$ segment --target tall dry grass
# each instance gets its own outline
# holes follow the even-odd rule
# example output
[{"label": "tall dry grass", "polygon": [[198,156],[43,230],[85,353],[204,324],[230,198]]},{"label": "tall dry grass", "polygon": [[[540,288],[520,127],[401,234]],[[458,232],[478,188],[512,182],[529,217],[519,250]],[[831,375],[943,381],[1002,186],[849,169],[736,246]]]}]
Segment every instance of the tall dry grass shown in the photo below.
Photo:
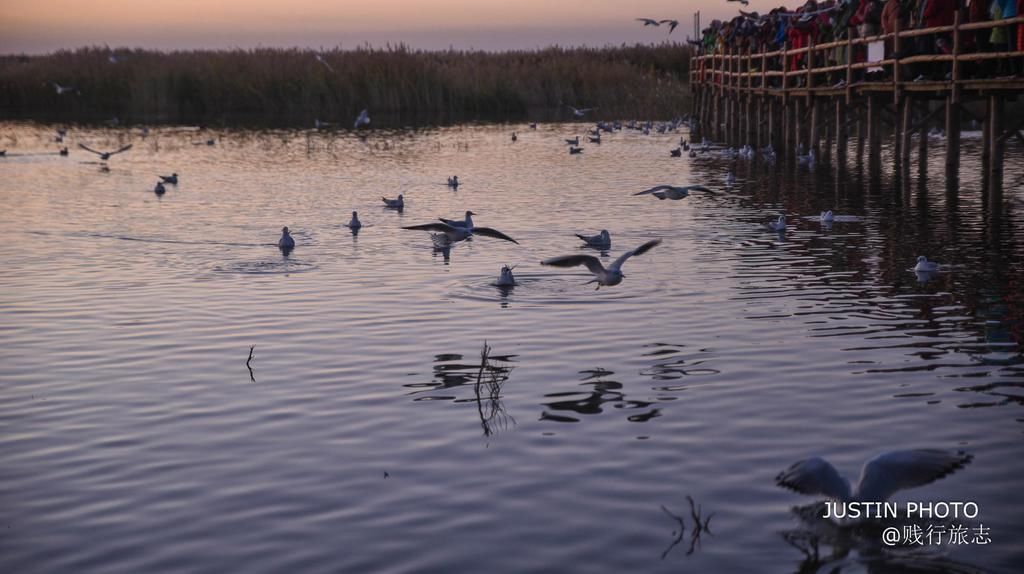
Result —
[{"label": "tall dry grass", "polygon": [[[0,56],[0,115],[59,120],[107,119],[114,116],[133,121],[191,122],[248,121],[275,123],[299,123],[334,119],[347,124],[361,108],[369,108],[375,125],[383,123],[485,119],[522,119],[554,114],[566,104],[599,108],[598,117],[668,117],[688,108],[686,80],[690,53],[687,47],[674,44],[588,48],[550,48],[537,51],[482,52],[478,51],[417,51],[403,46],[320,52],[332,70],[317,60],[313,51],[294,49],[167,52],[86,48],[40,56]],[[77,87],[80,93],[58,96],[52,82]],[[116,54],[117,63],[109,62],[109,55]]]}]

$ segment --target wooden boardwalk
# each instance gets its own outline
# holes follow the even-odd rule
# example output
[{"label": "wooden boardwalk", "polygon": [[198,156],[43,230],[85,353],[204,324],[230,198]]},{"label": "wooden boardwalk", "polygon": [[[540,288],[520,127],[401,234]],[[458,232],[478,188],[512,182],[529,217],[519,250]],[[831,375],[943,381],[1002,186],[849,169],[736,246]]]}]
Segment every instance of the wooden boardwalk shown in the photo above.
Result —
[{"label": "wooden boardwalk", "polygon": [[[1024,142],[1021,132],[1024,117],[1005,118],[1005,103],[1024,93],[1024,77],[977,77],[984,61],[990,69],[1013,59],[1024,64],[1024,52],[963,52],[965,36],[1000,26],[1011,26],[1015,36],[1016,26],[1024,23],[1024,17],[964,24],[958,12],[953,25],[904,31],[768,52],[734,51],[696,56],[691,60],[690,83],[693,94],[693,110],[706,136],[736,146],[748,144],[756,148],[771,146],[782,156],[792,157],[798,149],[813,150],[816,158],[826,159],[833,153],[844,159],[852,127],[859,154],[866,148],[872,165],[877,166],[884,132],[894,139],[896,163],[903,171],[910,168],[912,135],[918,131],[918,164],[926,170],[928,155],[928,126],[943,126],[946,134],[944,157],[947,179],[951,186],[958,186],[961,124],[967,117],[983,125],[983,159],[987,189],[1001,190],[1005,142],[1012,137]],[[951,54],[902,56],[903,48],[922,36],[932,38],[939,34],[951,39]],[[853,57],[838,65],[825,65],[836,52],[867,52],[868,46],[880,47],[886,46],[882,60],[855,62]],[[924,66],[943,81],[915,81],[909,73]],[[871,71],[885,80],[859,81],[861,73]]]}]

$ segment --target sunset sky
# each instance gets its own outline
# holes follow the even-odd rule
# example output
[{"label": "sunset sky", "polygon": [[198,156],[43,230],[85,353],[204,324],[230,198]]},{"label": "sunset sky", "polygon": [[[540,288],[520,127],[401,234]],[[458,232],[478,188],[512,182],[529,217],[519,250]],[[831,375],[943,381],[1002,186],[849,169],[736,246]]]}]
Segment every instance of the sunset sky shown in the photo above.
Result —
[{"label": "sunset sky", "polygon": [[[741,5],[720,0],[681,2],[677,0],[460,0],[273,0],[0,0],[0,53],[41,53],[89,45],[103,45],[167,49],[253,47],[257,46],[330,48],[403,42],[416,48],[439,49],[450,47],[495,50],[515,48],[526,49],[551,45],[595,45],[660,41],[669,37],[667,27],[645,29],[635,18],[677,19],[681,23],[670,38],[681,40],[692,30],[692,14],[700,9],[704,25],[713,18],[731,17]],[[797,5],[795,1],[752,0],[748,10],[767,11],[782,4]]]}]

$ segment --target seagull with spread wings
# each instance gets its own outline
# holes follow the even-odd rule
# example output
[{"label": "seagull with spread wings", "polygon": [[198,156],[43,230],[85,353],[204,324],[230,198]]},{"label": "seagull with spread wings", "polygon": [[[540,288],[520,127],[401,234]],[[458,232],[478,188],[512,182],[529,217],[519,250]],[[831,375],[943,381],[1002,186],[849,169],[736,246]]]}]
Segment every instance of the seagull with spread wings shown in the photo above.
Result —
[{"label": "seagull with spread wings", "polygon": [[403,226],[401,229],[430,231],[443,236],[449,244],[465,240],[475,235],[490,237],[504,240],[518,244],[518,242],[509,236],[495,229],[486,227],[478,227],[473,225],[458,227],[442,222],[432,223],[409,226]]},{"label": "seagull with spread wings", "polygon": [[661,185],[633,194],[634,196],[645,195],[652,195],[656,197],[660,200],[668,199],[673,200],[679,200],[688,197],[691,190],[705,192],[715,194],[712,190],[704,186],[698,185],[679,186]]},{"label": "seagull with spread wings", "polygon": [[584,117],[586,113],[598,109],[596,108],[576,108],[567,104],[568,109],[572,110],[574,116],[580,118]]},{"label": "seagull with spread wings", "polygon": [[647,18],[636,18],[636,22],[637,21],[643,22],[644,26],[654,26],[656,27],[660,25],[660,23],[658,20]]},{"label": "seagull with spread wings", "polygon": [[556,257],[541,262],[542,265],[561,267],[573,267],[583,265],[596,277],[588,283],[598,283],[597,290],[602,286],[613,286],[621,283],[625,276],[621,271],[621,267],[630,257],[643,254],[661,243],[662,239],[655,239],[647,242],[639,247],[624,253],[606,269],[597,257],[579,254]]},{"label": "seagull with spread wings", "polygon": [[661,23],[668,23],[670,27],[669,32],[670,35],[678,25],[679,21],[678,20],[670,19],[665,19],[658,22]]},{"label": "seagull with spread wings", "polygon": [[103,152],[95,150],[83,144],[79,143],[79,147],[85,150],[98,155],[102,161],[106,161],[112,156],[126,151],[132,148],[132,144],[129,144],[117,150],[109,152]]},{"label": "seagull with spread wings", "polygon": [[839,502],[885,502],[898,491],[925,485],[944,477],[962,468],[972,461],[973,456],[962,451],[952,452],[936,449],[891,450],[876,456],[863,465],[858,483],[854,486],[827,461],[817,456],[796,462],[776,477],[777,485],[802,494],[814,495],[821,494]]}]

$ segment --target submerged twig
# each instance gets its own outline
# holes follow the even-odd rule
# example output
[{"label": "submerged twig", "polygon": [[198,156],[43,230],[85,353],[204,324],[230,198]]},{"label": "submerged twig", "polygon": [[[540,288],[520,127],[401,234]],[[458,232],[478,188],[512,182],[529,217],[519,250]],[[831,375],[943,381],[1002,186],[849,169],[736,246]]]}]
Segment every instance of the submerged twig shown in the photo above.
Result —
[{"label": "submerged twig", "polygon": [[664,560],[674,547],[681,541],[685,531],[685,524],[682,518],[672,513],[663,505],[661,505],[661,509],[670,517],[678,522],[679,526],[679,530],[677,536],[661,555],[661,559]]}]

